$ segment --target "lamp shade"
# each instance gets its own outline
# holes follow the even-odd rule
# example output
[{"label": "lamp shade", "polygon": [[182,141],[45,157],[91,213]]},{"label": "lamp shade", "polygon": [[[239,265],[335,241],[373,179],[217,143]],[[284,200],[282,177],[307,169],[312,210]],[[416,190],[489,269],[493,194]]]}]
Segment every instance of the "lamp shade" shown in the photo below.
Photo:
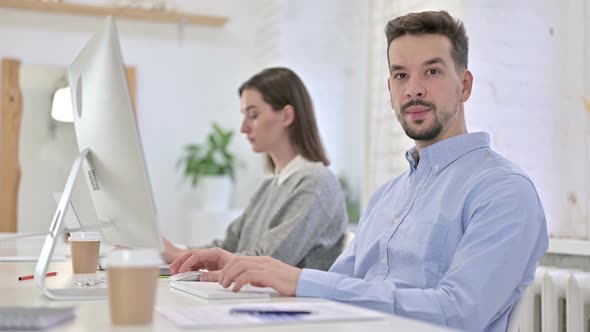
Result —
[{"label": "lamp shade", "polygon": [[52,118],[58,121],[65,122],[74,122],[72,104],[71,95],[69,86],[61,88],[56,91],[53,98],[51,114]]}]

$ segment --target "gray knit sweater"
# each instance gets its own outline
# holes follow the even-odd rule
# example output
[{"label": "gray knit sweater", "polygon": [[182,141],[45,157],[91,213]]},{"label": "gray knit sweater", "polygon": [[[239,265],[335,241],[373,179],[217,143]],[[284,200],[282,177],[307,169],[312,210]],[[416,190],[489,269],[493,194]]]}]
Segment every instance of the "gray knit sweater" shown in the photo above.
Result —
[{"label": "gray knit sweater", "polygon": [[224,240],[216,240],[206,247],[220,247],[228,251],[243,255],[271,256],[293,266],[326,270],[330,267],[342,250],[347,221],[346,207],[343,193],[337,179],[330,170],[320,163],[315,163],[294,173],[279,185],[277,176],[264,181],[243,214],[229,226]]}]

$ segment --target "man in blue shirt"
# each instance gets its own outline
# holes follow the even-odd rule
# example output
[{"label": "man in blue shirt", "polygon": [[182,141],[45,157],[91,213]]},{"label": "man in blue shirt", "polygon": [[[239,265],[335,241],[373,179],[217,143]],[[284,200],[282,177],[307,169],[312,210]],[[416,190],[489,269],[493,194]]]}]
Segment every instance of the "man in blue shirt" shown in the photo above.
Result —
[{"label": "man in blue shirt", "polygon": [[467,133],[464,115],[464,103],[470,97],[473,77],[467,66],[468,41],[463,24],[444,12],[422,12],[399,17],[389,22],[386,27],[390,75],[388,81],[392,107],[406,134],[415,141],[415,147],[406,153],[409,169],[376,191],[361,219],[356,238],[328,271],[295,268],[268,257],[239,257],[218,249],[195,251],[177,259],[171,266],[173,272],[183,272],[193,269],[205,268],[211,271],[202,280],[218,281],[228,288],[234,280],[233,290],[237,291],[245,284],[273,287],[282,295],[326,298],[470,331],[505,331],[513,305],[533,279],[538,261],[548,248],[548,240],[544,212],[533,183],[523,171],[491,149],[488,135],[484,133]]}]

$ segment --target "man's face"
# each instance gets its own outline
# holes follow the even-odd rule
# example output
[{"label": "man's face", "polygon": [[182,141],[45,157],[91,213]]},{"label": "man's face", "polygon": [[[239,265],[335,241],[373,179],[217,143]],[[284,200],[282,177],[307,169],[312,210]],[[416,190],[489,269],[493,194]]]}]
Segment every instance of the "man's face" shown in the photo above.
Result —
[{"label": "man's face", "polygon": [[432,143],[453,136],[466,133],[462,103],[469,98],[471,91],[472,75],[465,69],[457,71],[451,55],[452,46],[450,40],[445,36],[434,34],[404,35],[393,40],[389,50],[390,76],[388,82],[392,106],[398,119],[407,135],[414,140]]}]

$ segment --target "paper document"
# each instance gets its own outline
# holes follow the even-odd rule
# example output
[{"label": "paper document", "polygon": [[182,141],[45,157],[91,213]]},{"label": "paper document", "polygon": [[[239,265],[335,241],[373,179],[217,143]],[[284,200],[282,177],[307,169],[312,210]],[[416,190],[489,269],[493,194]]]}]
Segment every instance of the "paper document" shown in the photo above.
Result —
[{"label": "paper document", "polygon": [[215,328],[236,327],[275,324],[285,324],[310,322],[374,320],[387,318],[386,314],[342,303],[326,301],[318,302],[260,303],[214,305],[185,307],[156,307],[157,311],[175,323],[178,327],[187,328]]},{"label": "paper document", "polygon": [[[29,236],[31,235],[36,235],[32,233],[16,233],[14,234],[0,233],[0,262],[12,262],[37,261],[44,242],[44,238],[40,236]],[[54,254],[52,257],[52,261],[61,261],[66,260],[65,253],[69,251],[69,247],[64,243],[58,243],[54,250]]]},{"label": "paper document", "polygon": [[[34,256],[0,256],[0,262],[34,262],[38,261],[39,257],[38,255]],[[51,257],[51,261],[65,261],[66,257],[62,255],[55,255]]]}]

